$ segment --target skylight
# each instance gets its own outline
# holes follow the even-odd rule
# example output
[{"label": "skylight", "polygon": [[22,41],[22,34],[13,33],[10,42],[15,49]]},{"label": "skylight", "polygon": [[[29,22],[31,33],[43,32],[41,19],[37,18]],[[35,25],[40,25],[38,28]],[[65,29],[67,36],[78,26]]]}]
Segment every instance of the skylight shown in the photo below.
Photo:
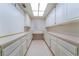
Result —
[{"label": "skylight", "polygon": [[31,3],[31,5],[34,17],[35,16],[43,16],[45,9],[47,5],[47,3]]}]

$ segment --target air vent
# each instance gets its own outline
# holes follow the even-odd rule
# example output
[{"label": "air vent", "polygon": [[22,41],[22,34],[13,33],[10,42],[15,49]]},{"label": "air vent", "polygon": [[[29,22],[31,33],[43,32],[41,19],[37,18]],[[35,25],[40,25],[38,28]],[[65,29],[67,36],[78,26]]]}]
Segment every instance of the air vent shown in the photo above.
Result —
[{"label": "air vent", "polygon": [[26,5],[24,4],[21,5],[25,8],[26,8]]}]

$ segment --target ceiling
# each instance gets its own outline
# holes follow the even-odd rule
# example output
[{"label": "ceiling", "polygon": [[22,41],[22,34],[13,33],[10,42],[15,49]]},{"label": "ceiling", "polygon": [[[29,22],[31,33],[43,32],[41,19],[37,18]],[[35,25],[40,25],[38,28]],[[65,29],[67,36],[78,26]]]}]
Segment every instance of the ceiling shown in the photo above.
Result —
[{"label": "ceiling", "polygon": [[31,5],[30,3],[20,3],[19,5],[24,11],[24,12],[29,14],[29,15],[32,19],[37,18],[46,18],[53,8],[55,8],[56,4],[57,3],[48,3],[46,8],[45,8],[43,16],[34,16]]}]

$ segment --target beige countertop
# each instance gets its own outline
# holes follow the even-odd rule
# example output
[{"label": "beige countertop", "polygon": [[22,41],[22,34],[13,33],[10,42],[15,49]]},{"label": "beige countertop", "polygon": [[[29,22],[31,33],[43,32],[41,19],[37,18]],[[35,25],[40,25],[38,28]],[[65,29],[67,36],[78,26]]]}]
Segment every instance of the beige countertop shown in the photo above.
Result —
[{"label": "beige countertop", "polygon": [[70,43],[74,45],[79,46],[79,37],[70,35],[60,33],[52,32],[48,32],[48,33],[57,37],[61,39]]},{"label": "beige countertop", "polygon": [[23,36],[29,33],[30,32],[25,32],[23,33],[14,35],[1,38],[0,39],[0,47],[4,48],[12,43],[16,41]]}]

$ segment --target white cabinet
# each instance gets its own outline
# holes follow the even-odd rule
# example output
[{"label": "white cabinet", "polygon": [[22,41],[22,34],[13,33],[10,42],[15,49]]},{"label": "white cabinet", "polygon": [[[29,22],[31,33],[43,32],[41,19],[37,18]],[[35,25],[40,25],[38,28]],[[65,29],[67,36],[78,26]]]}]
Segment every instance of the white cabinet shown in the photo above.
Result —
[{"label": "white cabinet", "polygon": [[2,55],[6,55],[6,56],[10,55],[12,51],[16,49],[19,45],[20,43],[21,45],[21,41],[19,41],[21,40],[17,41],[7,47],[3,49],[3,51]]},{"label": "white cabinet", "polygon": [[73,21],[77,21],[76,20],[78,21],[79,17],[79,3],[60,3],[56,5],[56,6],[51,12],[48,16],[46,20],[46,25],[47,27],[55,25],[56,22],[57,26],[59,24],[69,23]]},{"label": "white cabinet", "polygon": [[70,19],[71,21],[72,18],[79,17],[79,3],[68,3],[67,6],[67,19],[69,20]]},{"label": "white cabinet", "polygon": [[[53,36],[52,35],[51,42],[51,49],[56,56],[69,56],[67,55],[71,56],[75,54],[73,54],[69,51],[63,46],[59,43],[63,43],[61,42],[57,42],[62,39],[57,38]],[[71,45],[69,48],[72,47]],[[65,44],[64,43],[64,45],[65,45]],[[67,44],[67,46],[68,46],[68,45]],[[73,51],[74,51],[74,50],[73,49]]]},{"label": "white cabinet", "polygon": [[55,7],[53,11],[52,9],[52,11],[49,15],[46,20],[46,26],[51,26],[55,24]]},{"label": "white cabinet", "polygon": [[24,56],[27,50],[26,45],[26,39],[22,44],[13,51],[9,56]]},{"label": "white cabinet", "polygon": [[0,57],[1,55],[1,47],[0,49]]},{"label": "white cabinet", "polygon": [[63,39],[57,38],[55,38],[57,42],[58,43],[62,46],[67,50],[71,52],[73,55],[77,55],[77,47],[76,46],[71,44],[67,42],[62,40]]},{"label": "white cabinet", "polygon": [[56,7],[56,24],[60,24],[66,22],[74,20],[76,20],[77,17],[78,19],[79,15],[78,11],[79,9],[79,3],[59,3]]},{"label": "white cabinet", "polygon": [[62,4],[58,4],[56,7],[56,24],[59,24],[64,22],[66,18],[66,4],[64,3],[60,3]]},{"label": "white cabinet", "polygon": [[[28,49],[29,45],[31,43],[31,40],[32,40],[32,33],[28,33],[22,36],[23,36],[16,39],[17,40],[11,41],[11,43],[10,42],[6,44],[9,44],[9,45],[6,46],[5,47],[2,47],[2,46],[0,47],[0,54],[1,56],[24,56],[27,51],[27,49]],[[4,45],[6,45],[4,44]],[[10,43],[10,44],[9,43]]]},{"label": "white cabinet", "polygon": [[4,3],[0,4],[0,37],[13,34],[21,32],[24,32],[24,16],[20,13],[18,9],[9,3]]},{"label": "white cabinet", "polygon": [[22,45],[23,50],[23,54],[24,56],[27,50],[27,47],[26,42],[27,44],[26,40],[25,40]]},{"label": "white cabinet", "polygon": [[13,51],[9,56],[23,56],[23,49],[21,44],[20,46]]},{"label": "white cabinet", "polygon": [[51,45],[51,44],[49,36],[46,32],[44,35],[44,38],[49,48]]},{"label": "white cabinet", "polygon": [[[56,55],[56,56],[76,56],[79,55],[79,52],[78,51],[79,51],[79,49],[78,46],[74,45],[64,40],[61,38],[47,32],[45,32],[45,36],[44,37],[46,38],[45,40],[48,46],[51,46],[49,47],[54,54],[54,55]],[[49,45],[48,41],[49,42],[50,39],[50,43],[52,43]],[[49,38],[47,39],[47,38]]]},{"label": "white cabinet", "polygon": [[25,21],[24,25],[28,27],[31,27],[31,19],[27,13],[25,16]]},{"label": "white cabinet", "polygon": [[27,41],[26,39],[27,45],[27,49],[28,49],[30,44],[32,40],[32,33],[31,33],[27,35]]},{"label": "white cabinet", "polygon": [[57,50],[58,49],[57,46],[56,41],[55,43],[52,39],[51,41],[51,49],[55,55],[57,55],[57,51],[59,53]]}]

